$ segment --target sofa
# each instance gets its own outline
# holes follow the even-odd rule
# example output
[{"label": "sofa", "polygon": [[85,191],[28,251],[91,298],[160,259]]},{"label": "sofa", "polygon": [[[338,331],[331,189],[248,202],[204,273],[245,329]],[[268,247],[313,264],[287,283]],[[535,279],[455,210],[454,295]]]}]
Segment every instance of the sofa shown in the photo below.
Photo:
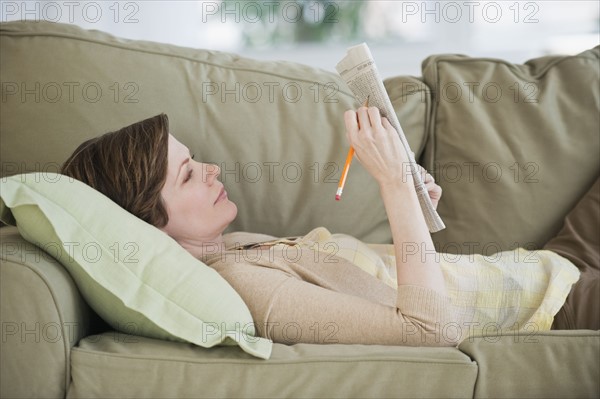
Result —
[{"label": "sofa", "polygon": [[[0,24],[0,79],[3,87],[0,126],[2,177],[32,172],[55,172],[81,141],[164,112],[169,115],[171,132],[201,159],[221,165],[221,180],[240,211],[228,231],[249,231],[278,236],[302,235],[318,225],[372,243],[391,244],[391,235],[377,185],[357,161],[352,166],[341,202],[333,200],[347,151],[342,112],[359,106],[336,73],[285,61],[258,61],[229,53],[119,38],[104,32],[61,23],[16,21]],[[246,397],[411,398],[600,397],[600,332],[591,330],[543,331],[525,328],[512,334],[488,333],[467,338],[456,347],[415,347],[368,345],[274,343],[269,359],[257,358],[232,345],[209,347],[152,338],[109,326],[86,301],[70,273],[53,256],[44,256],[13,226],[3,223],[0,267],[2,339],[0,343],[0,394],[1,398],[110,397]],[[537,250],[560,230],[564,218],[600,173],[600,46],[576,55],[546,55],[517,65],[503,60],[455,54],[432,55],[423,61],[421,77],[398,75],[383,81],[417,161],[432,174],[444,192],[438,211],[447,228],[432,235],[437,250],[447,254],[481,254],[489,256],[518,247]],[[119,220],[110,221],[118,230]]]}]

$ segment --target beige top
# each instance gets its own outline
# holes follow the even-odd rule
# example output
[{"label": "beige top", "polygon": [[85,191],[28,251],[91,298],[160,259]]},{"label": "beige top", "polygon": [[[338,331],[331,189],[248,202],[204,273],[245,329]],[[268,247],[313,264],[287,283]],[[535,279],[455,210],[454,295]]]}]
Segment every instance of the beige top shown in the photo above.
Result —
[{"label": "beige top", "polygon": [[[496,323],[491,332],[515,328],[531,331],[532,326],[523,326],[524,322],[535,320],[534,330],[549,329],[554,315],[558,312],[579,272],[569,261],[549,251],[542,266],[538,265],[536,274],[508,267],[505,262],[498,263],[479,255],[474,265],[456,261],[454,254],[451,262],[441,260],[449,295],[445,297],[430,289],[412,285],[395,286],[395,262],[392,245],[365,244],[351,236],[331,233],[322,227],[313,230],[305,236],[279,239],[268,235],[238,232],[224,235],[225,249],[204,257],[203,261],[226,279],[245,301],[253,317],[258,335],[280,343],[320,343],[371,344],[426,346],[453,346],[466,337],[482,331],[490,333],[490,322]],[[534,295],[524,292],[531,289],[530,280],[535,283],[535,290],[553,295]],[[478,287],[479,281],[485,281],[485,287]],[[511,295],[506,296],[508,280]],[[479,288],[479,295],[473,293]]]}]

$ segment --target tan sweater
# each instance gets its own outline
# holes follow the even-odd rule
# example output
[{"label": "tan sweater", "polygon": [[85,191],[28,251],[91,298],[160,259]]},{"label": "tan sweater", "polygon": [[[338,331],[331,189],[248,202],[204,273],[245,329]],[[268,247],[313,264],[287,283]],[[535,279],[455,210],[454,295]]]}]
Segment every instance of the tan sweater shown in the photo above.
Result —
[{"label": "tan sweater", "polygon": [[[560,308],[578,274],[575,267],[562,257],[548,251],[546,265],[529,265],[537,274],[526,273],[525,263],[513,265],[519,268],[511,274],[504,264],[494,265],[480,257],[472,270],[482,270],[486,281],[495,281],[490,276],[505,273],[497,279],[499,287],[485,287],[473,297],[473,289],[482,278],[482,273],[466,272],[467,264],[442,265],[448,282],[456,281],[459,293],[449,285],[453,297],[445,297],[430,289],[411,285],[391,286],[389,274],[395,277],[395,259],[385,255],[393,253],[393,245],[365,244],[350,236],[338,234],[332,236],[325,228],[317,228],[302,237],[278,239],[267,235],[239,232],[224,235],[225,248],[201,259],[228,281],[246,303],[253,317],[258,335],[280,343],[327,343],[429,346],[453,346],[472,333],[475,320],[480,328],[490,327],[482,322],[492,320],[508,326],[518,320],[505,313],[521,306],[514,314],[523,316],[519,320],[539,320],[538,310],[551,313],[550,319]],[[545,301],[543,296],[534,300],[526,290],[527,279],[532,280],[540,292],[556,292]],[[511,281],[511,296],[506,295],[506,281]],[[367,268],[372,264],[381,264],[379,272]],[[493,303],[476,307],[483,299]]]}]

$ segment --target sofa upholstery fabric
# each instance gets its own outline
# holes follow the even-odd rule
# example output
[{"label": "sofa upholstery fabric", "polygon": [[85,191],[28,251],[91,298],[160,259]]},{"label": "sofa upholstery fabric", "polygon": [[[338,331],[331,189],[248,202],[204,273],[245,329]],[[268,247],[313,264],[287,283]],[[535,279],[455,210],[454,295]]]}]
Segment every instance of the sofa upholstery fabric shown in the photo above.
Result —
[{"label": "sofa upholstery fabric", "polygon": [[[312,226],[322,225],[333,231],[351,234],[368,242],[390,243],[391,236],[384,208],[375,182],[357,161],[348,177],[343,201],[335,201],[335,193],[348,150],[342,112],[358,105],[336,73],[285,61],[260,61],[216,51],[199,50],[151,42],[126,40],[98,31],[85,30],[75,26],[41,21],[33,24],[15,22],[5,23],[0,26],[1,61],[0,77],[6,88],[0,114],[2,122],[2,175],[40,171],[57,172],[63,161],[85,140],[164,112],[169,116],[171,133],[191,150],[198,161],[215,163],[221,167],[221,179],[231,199],[238,205],[238,216],[227,231],[248,231],[278,236],[305,235]],[[413,152],[423,147],[425,113],[420,95],[403,96],[407,103],[399,117]],[[395,97],[403,97],[397,89]],[[37,145],[44,138],[44,146]]]},{"label": "sofa upholstery fabric", "polygon": [[[229,229],[280,236],[303,235],[318,225],[372,243],[391,243],[391,235],[377,185],[357,161],[353,164],[341,202],[333,197],[347,151],[342,115],[346,109],[358,107],[335,73],[288,62],[254,60],[233,54],[118,38],[104,32],[48,22],[0,23],[0,78],[3,96],[0,111],[0,177],[27,172],[54,172],[81,141],[163,112],[169,114],[172,133],[196,154],[196,160],[218,163],[230,198],[238,204],[239,216]],[[0,397],[228,397],[600,397],[600,332],[587,330],[543,332],[529,336],[538,342],[515,341],[513,336],[472,338],[456,348],[420,348],[368,345],[274,345],[271,360],[254,359],[237,347],[202,348],[188,344],[145,338],[113,330],[87,305],[68,272],[59,263],[24,240],[15,227],[1,227],[2,251],[0,262],[2,341],[0,345]],[[504,61],[452,55],[433,56],[424,62],[423,78],[401,76],[386,78],[385,85],[417,160],[432,173],[445,192],[438,210],[448,229],[432,236],[440,249],[450,252],[472,253],[471,242],[480,243],[477,251],[486,254],[516,243],[538,246],[557,232],[565,215],[598,175],[599,121],[598,48],[573,57],[542,57],[517,66]],[[475,170],[481,176],[485,162],[497,162],[504,172],[500,180],[451,181],[450,168],[456,163],[467,176],[466,162],[480,162]],[[504,93],[495,103],[493,85],[469,104],[469,86],[499,83]],[[453,82],[464,90],[456,103],[440,97],[439,86]],[[518,162],[520,182],[510,180],[516,170],[506,169]],[[539,103],[524,103],[535,87]],[[536,177],[539,182],[522,181],[526,177]],[[494,169],[486,169],[491,180]]]},{"label": "sofa upholstery fabric", "polygon": [[2,244],[2,262],[0,270],[0,313],[2,317],[2,343],[0,351],[0,397],[37,397],[41,398],[64,397],[71,382],[71,349],[83,338],[103,324],[83,299],[67,270],[51,256],[21,237],[15,226],[0,228],[0,240]]},{"label": "sofa upholstery fabric", "polygon": [[546,56],[530,60],[521,65],[497,59],[468,57],[459,55],[432,55],[423,62],[423,80],[435,92],[424,162],[444,192],[438,211],[447,228],[432,235],[440,252],[490,254],[515,248],[539,249],[560,230],[564,218],[595,180],[600,172],[600,52],[598,47],[573,56]]},{"label": "sofa upholstery fabric", "polygon": [[600,391],[598,342],[600,333],[587,330],[569,330],[546,332],[534,331],[530,329],[513,335],[472,337],[459,345],[460,350],[478,362],[478,381],[475,386],[474,397],[483,398],[588,398],[598,397]]},{"label": "sofa upholstery fabric", "polygon": [[[174,343],[122,334],[105,333],[83,339],[73,354],[74,383],[68,397],[211,397],[277,398],[292,397],[363,398],[367,397],[390,398],[438,397],[453,398],[471,397],[474,383],[477,376],[477,366],[469,357],[453,348],[424,348],[369,345],[320,345],[298,344],[291,346],[274,343],[272,357],[266,361],[253,358],[238,350],[222,347],[207,350],[187,344]],[[426,379],[427,384],[412,384],[416,379]]]}]

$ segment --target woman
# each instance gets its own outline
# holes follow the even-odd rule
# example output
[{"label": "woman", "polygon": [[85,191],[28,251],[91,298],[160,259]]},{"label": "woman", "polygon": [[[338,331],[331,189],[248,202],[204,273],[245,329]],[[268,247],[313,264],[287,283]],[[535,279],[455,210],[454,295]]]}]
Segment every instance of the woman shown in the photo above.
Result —
[{"label": "woman", "polygon": [[[590,245],[592,252],[578,264],[568,251],[570,232],[562,231],[556,239],[560,251],[541,250],[533,254],[537,261],[534,265],[511,261],[509,252],[498,262],[489,262],[483,256],[475,255],[475,266],[439,260],[419,206],[405,152],[395,130],[375,107],[355,110],[344,114],[348,142],[354,147],[357,158],[378,183],[392,231],[394,245],[369,245],[342,234],[332,234],[323,228],[316,228],[303,237],[282,238],[242,232],[222,234],[237,215],[237,207],[229,198],[218,178],[220,171],[217,166],[197,162],[186,147],[169,133],[168,117],[162,114],[84,142],[63,165],[61,172],[82,181],[103,193],[125,209],[171,236],[185,249],[221,274],[244,299],[255,321],[258,334],[276,342],[343,343],[450,346],[475,333],[501,333],[506,330],[538,331],[548,329],[580,274],[573,262],[584,271],[590,269],[590,280],[597,290],[598,251]],[[580,299],[568,303],[580,293],[572,291],[566,304],[577,309],[562,309],[563,328],[598,328],[598,319],[581,312]],[[425,174],[425,182],[435,207],[441,196],[441,189],[429,174]],[[327,253],[326,246],[336,244],[336,254]]]}]

